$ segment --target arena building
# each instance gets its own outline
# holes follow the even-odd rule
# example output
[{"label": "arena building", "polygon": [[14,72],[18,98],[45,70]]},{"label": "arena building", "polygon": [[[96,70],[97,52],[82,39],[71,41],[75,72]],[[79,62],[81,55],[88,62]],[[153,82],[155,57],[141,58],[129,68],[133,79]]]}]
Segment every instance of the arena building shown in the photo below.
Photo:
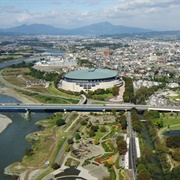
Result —
[{"label": "arena building", "polygon": [[59,88],[61,88],[65,90],[70,90],[74,92],[79,92],[82,90],[86,92],[87,92],[90,90],[95,91],[93,90],[101,89],[105,89],[110,88],[114,86],[120,86],[123,84],[122,80],[119,76],[119,75],[118,71],[111,70],[107,69],[103,69],[97,68],[99,69],[89,69],[77,70],[70,72],[63,76],[59,83]]}]

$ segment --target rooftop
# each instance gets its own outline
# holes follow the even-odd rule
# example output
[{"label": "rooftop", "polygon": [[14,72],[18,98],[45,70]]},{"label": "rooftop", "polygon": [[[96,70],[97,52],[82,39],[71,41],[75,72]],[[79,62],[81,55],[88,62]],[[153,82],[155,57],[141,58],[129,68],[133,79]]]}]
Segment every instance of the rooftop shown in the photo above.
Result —
[{"label": "rooftop", "polygon": [[106,69],[99,69],[101,68],[95,69],[96,68],[92,69],[86,69],[73,71],[68,73],[64,76],[65,78],[74,79],[88,80],[93,79],[103,79],[110,78],[114,77],[118,75],[118,71]]}]

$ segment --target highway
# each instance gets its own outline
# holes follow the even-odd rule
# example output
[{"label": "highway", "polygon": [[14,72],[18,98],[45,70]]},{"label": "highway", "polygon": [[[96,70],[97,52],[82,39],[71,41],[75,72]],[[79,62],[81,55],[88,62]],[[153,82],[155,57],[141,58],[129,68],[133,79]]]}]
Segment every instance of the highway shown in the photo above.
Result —
[{"label": "highway", "polygon": [[138,110],[140,111],[149,110],[156,110],[166,112],[180,112],[180,108],[178,107],[165,107],[157,106],[143,105],[125,104],[20,104],[22,103],[18,104],[9,103],[5,104],[0,104],[0,112],[53,112],[70,111],[68,112],[75,111],[83,111],[90,112],[92,111],[97,112],[117,110],[129,110],[134,107]]}]

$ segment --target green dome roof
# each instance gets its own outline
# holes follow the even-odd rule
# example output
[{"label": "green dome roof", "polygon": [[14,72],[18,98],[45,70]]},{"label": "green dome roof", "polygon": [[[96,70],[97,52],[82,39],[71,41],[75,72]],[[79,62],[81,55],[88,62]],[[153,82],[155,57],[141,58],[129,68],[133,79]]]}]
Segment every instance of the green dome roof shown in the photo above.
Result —
[{"label": "green dome roof", "polygon": [[64,77],[69,79],[86,80],[91,80],[95,79],[93,80],[100,79],[105,79],[114,77],[118,75],[118,71],[106,69],[102,69],[98,68],[99,69],[89,69],[77,70],[67,73]]}]

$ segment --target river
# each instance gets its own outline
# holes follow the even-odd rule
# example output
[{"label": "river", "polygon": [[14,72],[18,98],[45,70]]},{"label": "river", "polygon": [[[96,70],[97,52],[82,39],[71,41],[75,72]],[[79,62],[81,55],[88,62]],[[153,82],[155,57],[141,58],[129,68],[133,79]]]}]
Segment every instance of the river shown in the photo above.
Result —
[{"label": "river", "polygon": [[44,52],[45,53],[41,53],[41,56],[39,55],[34,56],[26,58],[22,58],[14,60],[8,61],[6,61],[2,63],[0,63],[0,69],[2,69],[13,64],[17,64],[23,62],[21,61],[29,62],[36,61],[40,59],[42,55],[43,56],[51,55],[56,56],[65,55],[65,51],[60,50],[56,49],[49,48],[39,47],[32,47],[35,49],[39,50],[43,50]]},{"label": "river", "polygon": [[[25,136],[30,133],[39,130],[34,124],[39,120],[45,119],[52,116],[54,114],[50,113],[31,113],[29,117],[28,118],[22,113],[0,113],[8,117],[12,120],[12,123],[8,125],[8,127],[1,133],[0,134],[0,180],[11,180],[12,178],[13,177],[4,175],[4,168],[13,163],[14,162],[21,161],[24,155],[26,148],[30,148],[31,144],[27,143],[25,139]],[[7,62],[0,63],[0,69],[4,68],[13,64],[16,64],[22,62],[22,61],[29,62],[40,59],[40,55],[35,57],[23,58],[10,61],[5,61]],[[0,103],[19,103],[21,102],[16,99],[5,95],[0,94]],[[43,50],[49,54],[50,53],[53,55],[62,55],[66,54],[62,51],[61,51],[54,49],[47,49],[39,47],[36,48],[39,49]],[[2,86],[0,83],[0,87]]]},{"label": "river", "polygon": [[[4,168],[12,163],[17,161],[21,161],[21,160],[24,155],[26,147],[27,148],[31,146],[31,144],[27,143],[25,139],[25,136],[30,133],[39,130],[34,124],[39,120],[47,118],[52,116],[52,113],[31,113],[29,117],[28,118],[22,113],[0,113],[7,116],[12,120],[12,123],[8,125],[8,127],[1,133],[0,134],[0,179],[2,180],[6,180],[13,179],[9,176],[6,176],[3,174]],[[19,102],[19,101],[11,97],[6,96],[4,95],[0,95],[0,103],[10,103]]]}]

